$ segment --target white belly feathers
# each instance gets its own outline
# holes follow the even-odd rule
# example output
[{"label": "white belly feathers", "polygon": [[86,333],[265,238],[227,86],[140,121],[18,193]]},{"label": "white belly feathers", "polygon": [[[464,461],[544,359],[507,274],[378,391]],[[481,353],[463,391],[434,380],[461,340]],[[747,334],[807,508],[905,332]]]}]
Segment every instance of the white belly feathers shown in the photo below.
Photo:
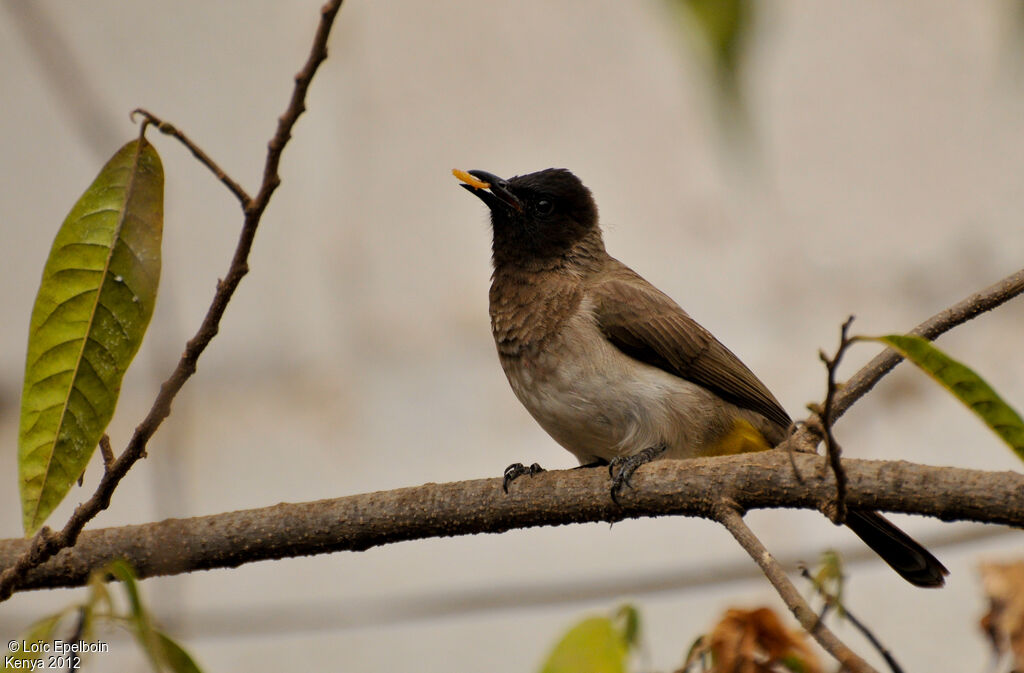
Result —
[{"label": "white belly feathers", "polygon": [[712,411],[732,406],[698,385],[636,360],[626,358],[595,329],[591,311],[583,310],[574,315],[555,338],[545,343],[543,348],[514,357],[501,356],[503,369],[517,397],[537,421],[557,442],[576,456],[582,464],[631,455],[651,446],[665,445],[668,450],[664,457],[682,458],[700,455],[704,447],[729,428],[722,427],[722,414]]}]

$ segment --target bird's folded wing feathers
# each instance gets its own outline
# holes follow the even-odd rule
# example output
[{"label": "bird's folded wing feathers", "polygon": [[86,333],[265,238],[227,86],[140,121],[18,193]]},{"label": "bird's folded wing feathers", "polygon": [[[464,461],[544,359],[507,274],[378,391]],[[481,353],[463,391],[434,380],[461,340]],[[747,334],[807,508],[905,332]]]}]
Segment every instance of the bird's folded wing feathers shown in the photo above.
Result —
[{"label": "bird's folded wing feathers", "polygon": [[589,287],[588,292],[594,301],[594,309],[598,324],[611,343],[631,357],[707,388],[733,404],[759,413],[785,429],[791,422],[789,416],[763,383],[730,351],[679,307],[673,300],[626,267],[622,265]]}]

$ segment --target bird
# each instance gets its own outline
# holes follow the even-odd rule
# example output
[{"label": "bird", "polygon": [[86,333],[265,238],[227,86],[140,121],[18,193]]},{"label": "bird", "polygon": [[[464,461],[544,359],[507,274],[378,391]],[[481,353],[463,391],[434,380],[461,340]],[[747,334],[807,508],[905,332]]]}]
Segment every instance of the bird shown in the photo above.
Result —
[{"label": "bird", "polygon": [[[794,422],[762,381],[735,355],[668,296],[605,250],[595,198],[581,180],[566,168],[551,168],[505,179],[483,170],[453,171],[463,187],[482,200],[491,213],[493,271],[489,293],[490,322],[500,364],[516,397],[550,437],[576,457],[581,466],[606,466],[612,475],[611,496],[616,502],[636,468],[652,460],[745,453],[773,449],[789,435]],[[932,554],[876,511],[849,509],[844,523],[903,578],[919,587],[942,587],[949,572]],[[516,462],[505,471],[504,490],[515,478],[543,470],[535,463],[528,467]]]}]

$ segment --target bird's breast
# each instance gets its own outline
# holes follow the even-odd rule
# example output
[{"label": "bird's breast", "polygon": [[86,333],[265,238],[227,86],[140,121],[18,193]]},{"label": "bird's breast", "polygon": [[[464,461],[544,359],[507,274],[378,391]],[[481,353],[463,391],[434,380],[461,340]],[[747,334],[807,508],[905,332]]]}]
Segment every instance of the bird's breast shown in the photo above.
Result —
[{"label": "bird's breast", "polygon": [[576,312],[563,321],[558,330],[543,340],[511,351],[503,351],[498,332],[495,337],[502,366],[515,395],[542,427],[560,444],[586,463],[633,454],[649,446],[665,444],[675,458],[698,455],[709,440],[720,413],[721,400],[698,385],[626,356],[607,340],[599,328],[588,302],[584,299]]}]

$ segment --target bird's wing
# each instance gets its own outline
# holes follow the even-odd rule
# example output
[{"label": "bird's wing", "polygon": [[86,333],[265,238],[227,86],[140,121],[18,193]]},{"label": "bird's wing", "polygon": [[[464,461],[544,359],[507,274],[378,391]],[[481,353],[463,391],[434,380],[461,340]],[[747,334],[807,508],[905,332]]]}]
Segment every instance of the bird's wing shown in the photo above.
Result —
[{"label": "bird's wing", "polygon": [[763,383],[730,351],[709,332],[694,320],[670,298],[627,267],[616,262],[616,266],[589,285],[588,292],[593,299],[595,315],[599,326],[612,344],[631,357],[703,386],[733,404],[757,412],[785,429],[792,423],[789,416]]}]

